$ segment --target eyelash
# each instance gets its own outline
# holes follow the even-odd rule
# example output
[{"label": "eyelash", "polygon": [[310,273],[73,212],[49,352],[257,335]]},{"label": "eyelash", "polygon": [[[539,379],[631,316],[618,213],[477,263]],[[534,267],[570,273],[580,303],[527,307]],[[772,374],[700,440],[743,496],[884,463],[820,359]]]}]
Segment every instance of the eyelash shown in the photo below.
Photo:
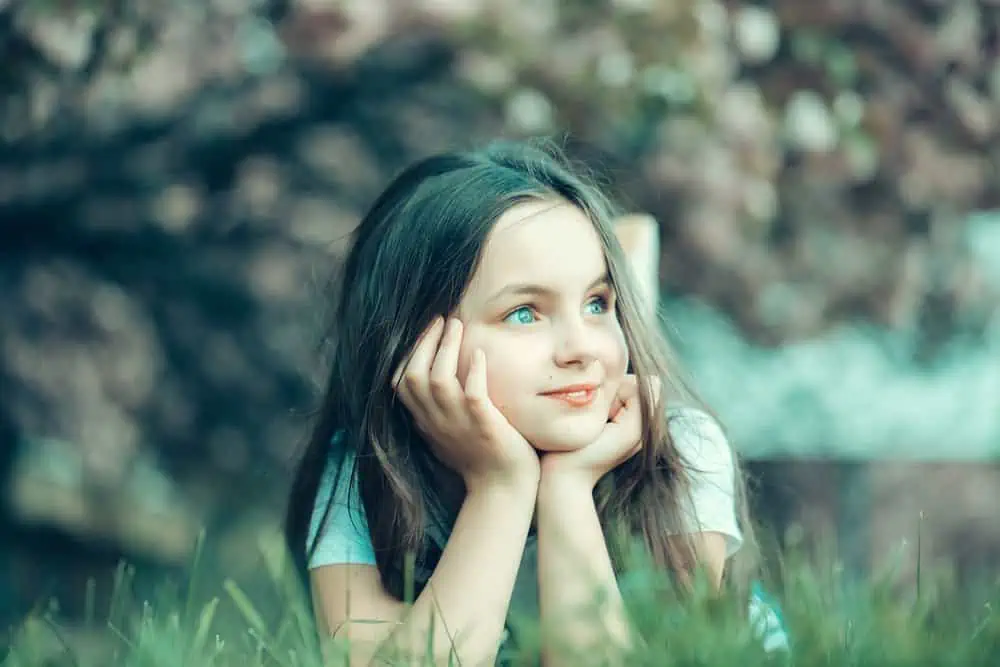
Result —
[{"label": "eyelash", "polygon": [[[605,315],[612,311],[612,297],[608,295],[597,295],[588,301],[587,306],[597,301],[602,302],[604,311],[597,315]],[[517,307],[507,313],[503,318],[504,322],[509,321],[512,316],[516,313],[526,310],[534,311],[536,309],[528,303]]]}]

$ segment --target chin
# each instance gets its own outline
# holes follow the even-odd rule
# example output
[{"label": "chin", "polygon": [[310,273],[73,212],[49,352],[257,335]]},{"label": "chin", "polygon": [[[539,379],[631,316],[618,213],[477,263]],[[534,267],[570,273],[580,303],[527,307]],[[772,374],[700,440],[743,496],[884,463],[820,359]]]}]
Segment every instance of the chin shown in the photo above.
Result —
[{"label": "chin", "polygon": [[538,439],[533,442],[533,446],[540,452],[550,453],[567,452],[575,451],[583,448],[586,444],[579,441],[565,440],[546,440]]},{"label": "chin", "polygon": [[561,428],[552,432],[539,433],[536,438],[531,438],[530,441],[537,451],[554,453],[575,451],[583,448],[595,441],[602,431],[604,423],[593,427],[569,426]]}]

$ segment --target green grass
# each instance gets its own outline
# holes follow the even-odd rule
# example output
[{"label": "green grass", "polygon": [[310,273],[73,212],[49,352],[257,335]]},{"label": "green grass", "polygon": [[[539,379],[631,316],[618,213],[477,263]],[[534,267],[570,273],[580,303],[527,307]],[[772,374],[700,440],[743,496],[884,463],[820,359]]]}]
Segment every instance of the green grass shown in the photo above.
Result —
[{"label": "green grass", "polygon": [[[731,598],[713,599],[702,586],[688,603],[668,603],[651,593],[656,583],[642,576],[633,577],[623,590],[646,645],[626,662],[659,667],[709,665],[752,667],[759,665],[848,666],[883,666],[926,665],[968,667],[1000,665],[1000,587],[975,591],[981,602],[971,605],[969,591],[961,591],[943,574],[923,574],[921,584],[902,582],[891,568],[862,585],[848,585],[836,567],[807,562],[805,558],[788,557],[783,576],[769,586],[780,602],[792,641],[791,653],[765,654],[740,610],[746,603]],[[162,592],[149,602],[138,599],[133,590],[134,571],[123,564],[107,584],[114,589],[107,609],[96,610],[94,593],[100,582],[87,586],[87,617],[81,626],[61,625],[57,610],[39,610],[13,631],[11,649],[3,667],[103,667],[109,665],[135,667],[319,667],[322,663],[311,615],[277,540],[262,541],[258,594],[247,593],[233,581],[193,577],[184,588],[163,583]],[[348,646],[331,643],[332,664],[343,664]],[[533,664],[531,645],[525,650],[523,665]],[[192,574],[198,574],[200,550],[192,565]],[[579,655],[573,664],[587,665],[587,657]]]}]

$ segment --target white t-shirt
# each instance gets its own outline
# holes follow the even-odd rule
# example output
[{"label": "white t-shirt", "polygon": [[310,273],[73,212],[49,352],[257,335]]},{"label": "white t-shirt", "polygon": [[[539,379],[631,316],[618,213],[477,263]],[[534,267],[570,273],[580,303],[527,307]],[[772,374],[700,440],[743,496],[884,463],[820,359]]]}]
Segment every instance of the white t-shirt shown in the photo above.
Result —
[{"label": "white t-shirt", "polygon": [[[674,442],[682,458],[689,465],[691,484],[691,500],[681,509],[685,524],[680,533],[717,532],[726,536],[727,558],[739,550],[743,539],[737,523],[734,498],[735,481],[732,455],[729,443],[719,425],[705,413],[689,408],[677,408],[671,414],[670,427]],[[343,479],[336,486],[336,494],[316,546],[309,560],[309,568],[337,564],[376,564],[375,555],[357,486]],[[341,466],[336,466],[332,456],[328,463],[319,487],[312,516],[308,544],[312,544],[331,493],[338,470],[344,475],[353,468],[352,454],[347,453]],[[336,437],[331,447],[338,446]]]}]

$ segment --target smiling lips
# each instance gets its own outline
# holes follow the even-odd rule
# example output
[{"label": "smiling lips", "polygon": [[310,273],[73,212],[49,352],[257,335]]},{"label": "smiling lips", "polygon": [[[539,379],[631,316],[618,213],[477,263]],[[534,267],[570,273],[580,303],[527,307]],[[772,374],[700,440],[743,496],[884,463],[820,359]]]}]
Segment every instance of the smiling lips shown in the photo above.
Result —
[{"label": "smiling lips", "polygon": [[591,404],[597,395],[598,385],[592,384],[579,384],[564,387],[551,392],[545,392],[543,395],[563,402],[572,407],[585,407]]}]

